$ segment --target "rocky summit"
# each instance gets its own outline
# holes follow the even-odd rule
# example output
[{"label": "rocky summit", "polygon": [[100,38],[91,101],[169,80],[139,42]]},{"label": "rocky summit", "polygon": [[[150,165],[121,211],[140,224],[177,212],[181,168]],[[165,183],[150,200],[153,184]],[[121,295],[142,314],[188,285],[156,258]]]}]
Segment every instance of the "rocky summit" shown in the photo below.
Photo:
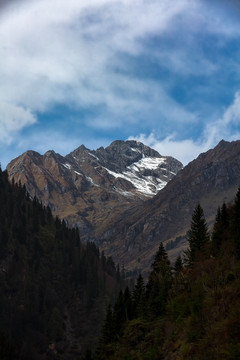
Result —
[{"label": "rocky summit", "polygon": [[12,161],[7,167],[9,178],[26,185],[27,190],[31,197],[35,196],[42,201],[44,205],[49,205],[55,215],[65,219],[69,225],[80,227],[82,239],[96,239],[99,233],[108,226],[112,219],[123,214],[134,205],[139,204],[157,194],[178,172],[182,168],[182,164],[172,157],[162,156],[156,151],[138,141],[115,141],[106,148],[101,147],[96,150],[89,150],[83,145],[66,156],[62,156],[52,151],[48,151],[43,155],[33,151],[28,151]]},{"label": "rocky summit", "polygon": [[227,204],[233,200],[240,184],[240,141],[228,142],[222,140],[215,148],[201,154],[181,170],[157,195],[143,203],[129,209],[125,217],[116,217],[99,236],[99,246],[104,247],[106,253],[111,255],[116,259],[126,264],[127,268],[142,272],[144,270],[148,271],[161,241],[167,248],[171,260],[175,260],[177,255],[186,248],[186,233],[189,229],[193,210],[199,201],[203,208],[210,229],[214,221],[218,206],[221,206],[224,202]]}]

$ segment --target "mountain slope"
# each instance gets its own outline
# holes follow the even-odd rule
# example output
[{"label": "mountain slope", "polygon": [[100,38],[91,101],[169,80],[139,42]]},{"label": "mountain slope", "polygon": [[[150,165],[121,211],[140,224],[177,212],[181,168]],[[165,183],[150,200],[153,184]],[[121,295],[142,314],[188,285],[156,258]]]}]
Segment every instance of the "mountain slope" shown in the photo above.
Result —
[{"label": "mountain slope", "polygon": [[18,182],[24,183],[31,197],[37,196],[45,205],[49,205],[53,213],[65,219],[69,224],[80,228],[82,239],[96,238],[95,229],[110,221],[113,216],[123,213],[134,204],[139,204],[148,198],[153,196],[170,181],[183,166],[180,162],[170,157],[164,157],[154,150],[136,141],[115,141],[105,149],[101,147],[94,152],[82,146],[64,157],[52,151],[48,151],[43,156],[33,151],[28,151],[10,163],[7,167],[10,179],[14,178]]},{"label": "mountain slope", "polygon": [[[197,202],[201,203],[204,209],[205,214],[209,223],[213,221],[218,205],[225,201],[226,203],[232,200],[240,183],[240,141],[230,142],[221,141],[214,149],[202,154],[195,160],[190,163],[185,167],[154,197],[146,202],[128,210],[123,217],[116,217],[115,221],[110,224],[106,224],[106,228],[101,230],[98,234],[98,243],[105,251],[121,261],[130,269],[149,269],[150,264],[157,249],[160,241],[165,242],[172,240],[178,237],[184,236],[189,227],[191,218],[191,214]],[[177,248],[169,252],[171,259],[174,259],[179,251],[185,247],[184,237],[178,244]]]}]

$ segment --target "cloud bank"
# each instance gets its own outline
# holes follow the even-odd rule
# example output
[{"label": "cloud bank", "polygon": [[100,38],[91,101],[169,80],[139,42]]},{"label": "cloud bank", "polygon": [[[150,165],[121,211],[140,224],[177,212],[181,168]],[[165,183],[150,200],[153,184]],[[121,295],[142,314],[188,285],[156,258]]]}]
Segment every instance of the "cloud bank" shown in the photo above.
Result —
[{"label": "cloud bank", "polygon": [[[0,53],[1,61],[0,76],[2,80],[0,84],[0,96],[2,100],[14,107],[30,108],[32,112],[45,112],[50,108],[63,103],[78,107],[102,106],[108,118],[108,126],[113,127],[114,119],[118,118],[116,124],[118,128],[120,116],[126,114],[133,117],[137,110],[148,112],[149,106],[149,97],[151,97],[157,110],[157,102],[168,102],[171,109],[173,102],[160,86],[152,86],[151,82],[132,78],[124,70],[124,61],[119,61],[119,54],[129,54],[135,56],[144,51],[140,40],[157,32],[159,34],[167,30],[175,16],[183,12],[190,1],[184,0],[177,0],[172,8],[167,1],[158,2],[154,1],[126,1],[122,0],[82,1],[72,0],[67,2],[58,0],[36,0],[17,3],[13,2],[14,6],[8,8],[1,20],[0,27]],[[19,124],[27,125],[26,117],[19,113]],[[89,123],[93,126],[105,126],[96,120]],[[181,110],[188,118],[187,111]],[[7,121],[2,117],[3,124]],[[28,124],[33,124],[30,118]]]}]

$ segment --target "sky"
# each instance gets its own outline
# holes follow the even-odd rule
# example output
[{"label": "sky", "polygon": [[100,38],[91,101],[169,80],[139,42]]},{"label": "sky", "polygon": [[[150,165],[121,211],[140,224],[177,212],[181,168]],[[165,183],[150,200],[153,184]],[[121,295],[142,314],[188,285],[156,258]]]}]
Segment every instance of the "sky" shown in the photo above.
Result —
[{"label": "sky", "polygon": [[215,146],[222,139],[229,141],[240,139],[240,2],[231,0],[82,0],[0,0],[0,160],[3,169],[13,159],[29,149],[42,153],[52,149],[64,156],[82,144],[91,149],[108,146],[114,140],[136,139],[158,150],[161,155],[171,155],[186,164],[200,154]]}]

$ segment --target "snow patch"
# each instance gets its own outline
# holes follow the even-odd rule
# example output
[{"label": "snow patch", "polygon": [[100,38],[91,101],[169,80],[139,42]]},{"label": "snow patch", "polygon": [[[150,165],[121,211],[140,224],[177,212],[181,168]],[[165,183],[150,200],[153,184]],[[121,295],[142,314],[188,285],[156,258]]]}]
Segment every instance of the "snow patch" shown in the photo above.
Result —
[{"label": "snow patch", "polygon": [[64,167],[70,170],[71,169],[71,165],[67,163],[66,163],[62,165],[64,166]]},{"label": "snow patch", "polygon": [[89,155],[95,158],[99,161],[99,158],[95,155],[89,152],[88,153]]},{"label": "snow patch", "polygon": [[141,153],[141,150],[140,149],[132,148],[130,149],[134,152]]},{"label": "snow patch", "polygon": [[95,183],[91,177],[87,176],[86,175],[86,179],[93,185],[97,187],[99,187],[99,185]]},{"label": "snow patch", "polygon": [[161,164],[165,163],[167,159],[165,157],[157,158],[148,157],[144,157],[138,161],[127,167],[128,169],[132,169],[133,166],[136,170],[136,168],[140,170],[148,169],[153,170],[158,168]]},{"label": "snow patch", "polygon": [[[140,173],[146,169],[150,170],[154,170],[158,168],[160,164],[166,163],[166,158],[163,157],[159,158],[145,157],[127,167],[126,171],[122,173],[118,173],[110,170],[106,168],[105,169],[108,173],[116,178],[122,178],[132,183],[136,190],[138,192],[147,196],[151,197],[157,194],[158,191],[162,189],[166,186],[167,182],[155,177],[151,176],[144,176]],[[126,196],[130,196],[127,193]]]}]

